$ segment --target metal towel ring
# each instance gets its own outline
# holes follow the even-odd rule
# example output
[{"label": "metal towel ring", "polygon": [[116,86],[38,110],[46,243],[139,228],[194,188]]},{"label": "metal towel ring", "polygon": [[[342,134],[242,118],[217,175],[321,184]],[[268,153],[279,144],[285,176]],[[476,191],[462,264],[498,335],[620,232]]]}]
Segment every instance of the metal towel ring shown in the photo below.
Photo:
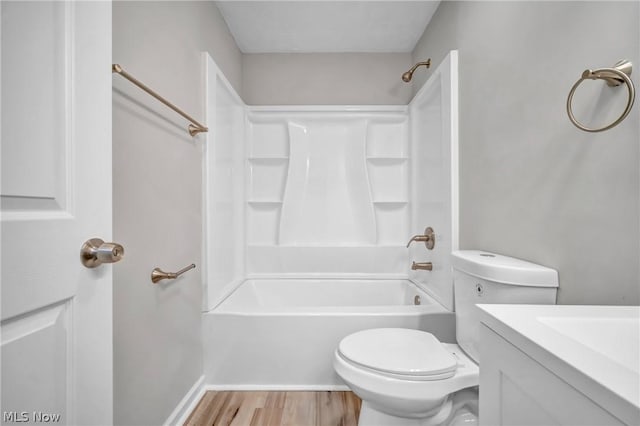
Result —
[{"label": "metal towel ring", "polygon": [[[567,101],[567,112],[570,119],[573,124],[580,129],[587,132],[598,132],[607,130],[617,125],[626,118],[632,108],[635,98],[635,88],[633,83],[629,76],[632,70],[632,63],[626,60],[622,60],[615,64],[613,68],[605,68],[593,70],[588,69],[583,72],[581,77],[573,86],[570,91]],[[612,123],[604,127],[595,129],[586,127],[577,121],[573,114],[571,105],[574,93],[578,86],[586,79],[594,80],[601,79],[605,80],[610,87],[620,86],[623,82],[627,85],[628,93],[628,101],[625,109],[621,116]]]}]

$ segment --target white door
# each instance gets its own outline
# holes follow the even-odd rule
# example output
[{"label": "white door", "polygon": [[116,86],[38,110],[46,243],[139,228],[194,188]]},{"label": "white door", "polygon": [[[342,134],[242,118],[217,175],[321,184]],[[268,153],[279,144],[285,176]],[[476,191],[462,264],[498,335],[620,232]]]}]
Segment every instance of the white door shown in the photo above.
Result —
[{"label": "white door", "polygon": [[90,270],[80,263],[80,248],[84,241],[96,236],[110,242],[111,225],[111,2],[57,1],[2,1],[0,5],[1,21],[1,260],[1,407],[3,424],[52,422],[83,425],[112,423],[112,268],[119,265],[103,265]]}]

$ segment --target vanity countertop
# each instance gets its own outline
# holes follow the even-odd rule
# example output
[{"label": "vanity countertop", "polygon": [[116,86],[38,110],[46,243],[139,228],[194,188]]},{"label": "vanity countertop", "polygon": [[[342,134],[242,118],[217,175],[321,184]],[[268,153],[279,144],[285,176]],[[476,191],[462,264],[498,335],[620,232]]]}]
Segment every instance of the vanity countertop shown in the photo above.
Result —
[{"label": "vanity countertop", "polygon": [[637,424],[640,417],[640,306],[536,305],[516,305],[480,304],[481,320],[485,325],[598,404],[628,424]]}]

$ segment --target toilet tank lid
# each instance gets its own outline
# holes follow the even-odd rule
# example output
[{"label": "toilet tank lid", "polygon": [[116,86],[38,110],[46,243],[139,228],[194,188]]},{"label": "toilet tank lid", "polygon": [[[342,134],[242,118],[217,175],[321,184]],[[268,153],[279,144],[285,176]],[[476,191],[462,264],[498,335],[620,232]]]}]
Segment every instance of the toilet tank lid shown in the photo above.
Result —
[{"label": "toilet tank lid", "polygon": [[519,259],[479,250],[462,250],[452,252],[452,266],[453,268],[479,278],[504,284],[540,287],[558,287],[558,274],[556,270],[543,266]]}]

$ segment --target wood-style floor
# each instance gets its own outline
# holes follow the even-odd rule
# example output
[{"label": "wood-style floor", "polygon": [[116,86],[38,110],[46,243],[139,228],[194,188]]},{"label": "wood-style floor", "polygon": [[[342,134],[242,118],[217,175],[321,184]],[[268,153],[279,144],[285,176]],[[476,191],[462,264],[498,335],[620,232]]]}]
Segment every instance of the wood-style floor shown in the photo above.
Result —
[{"label": "wood-style floor", "polygon": [[331,391],[313,392],[299,391],[281,392],[207,391],[184,424],[191,426],[215,425],[248,426],[356,426],[360,411],[361,400],[351,392],[335,392]]}]

